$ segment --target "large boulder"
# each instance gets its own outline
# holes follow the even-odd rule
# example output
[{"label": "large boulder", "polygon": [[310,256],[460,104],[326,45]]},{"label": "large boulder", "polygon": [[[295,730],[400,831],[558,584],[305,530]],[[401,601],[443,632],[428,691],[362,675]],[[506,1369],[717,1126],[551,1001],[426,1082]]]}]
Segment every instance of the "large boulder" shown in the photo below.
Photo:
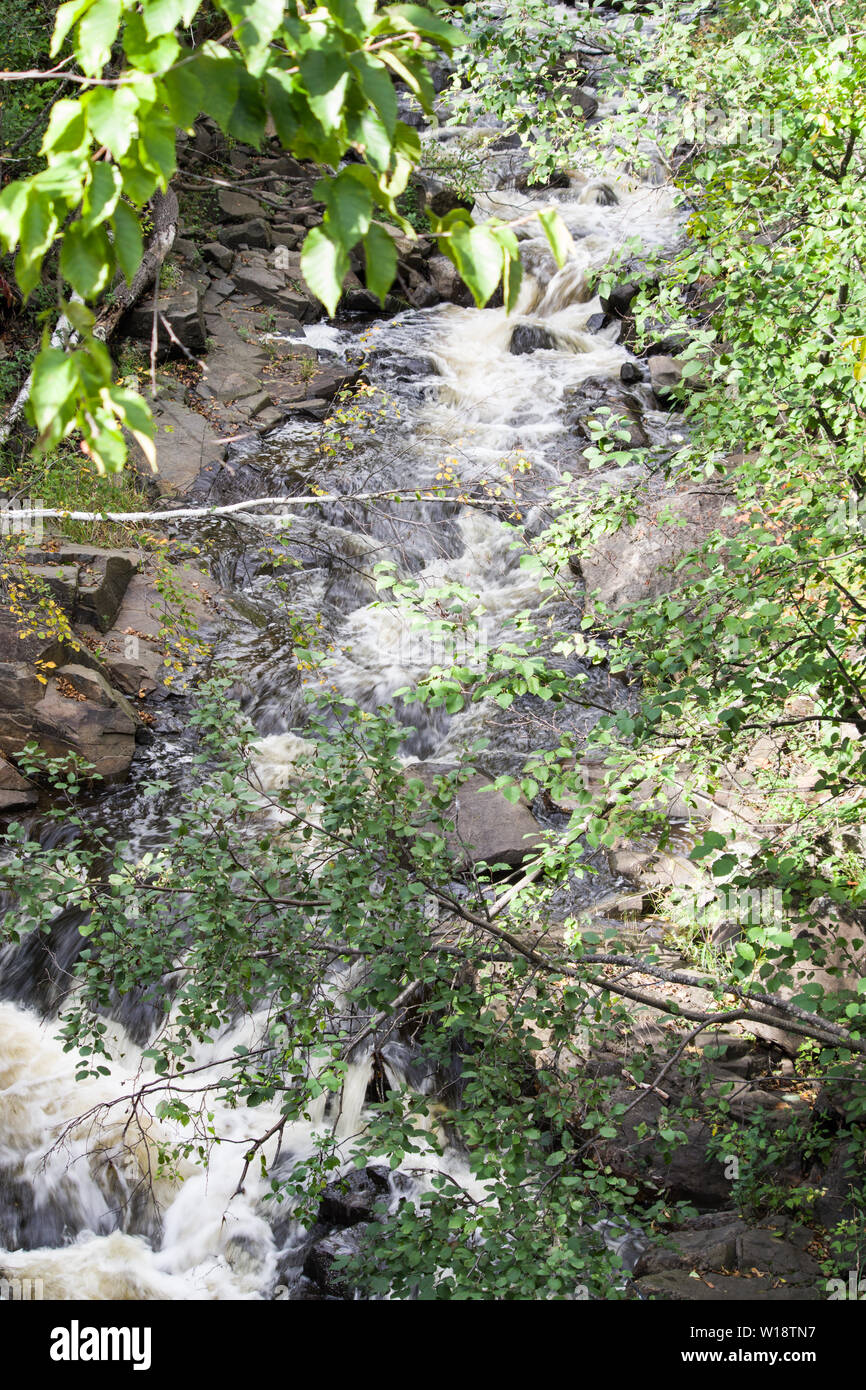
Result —
[{"label": "large boulder", "polygon": [[[480,773],[473,773],[456,788],[448,815],[452,827],[446,838],[450,849],[466,864],[502,864],[517,868],[543,842],[540,828],[523,796],[513,804],[495,787],[491,779]],[[428,788],[433,789],[436,778],[454,770],[447,766],[429,763],[415,763],[406,768],[407,778],[420,778]]]},{"label": "large boulder", "polygon": [[[184,268],[180,282],[177,286],[161,288],[157,305],[157,349],[160,359],[184,355],[183,348],[195,356],[205,352],[206,338],[203,304],[204,287],[198,276]],[[121,332],[128,337],[149,342],[153,331],[153,311],[152,296],[146,297],[124,317]]]},{"label": "large boulder", "polygon": [[[598,605],[611,610],[670,592],[683,582],[683,573],[674,573],[674,567],[685,554],[698,548],[717,530],[727,534],[732,529],[730,496],[724,488],[686,484],[647,493],[637,503],[637,518],[634,524],[585,544],[571,559],[571,568],[582,577],[588,595],[593,594]],[[633,479],[624,475],[630,470],[620,470],[620,475],[611,475],[610,486],[614,492]],[[596,488],[608,480],[606,476],[586,480],[587,486]]]},{"label": "large boulder", "polygon": [[83,758],[104,781],[112,782],[124,779],[133,758],[138,718],[124,697],[114,690],[102,674],[84,665],[69,663],[55,669],[43,684],[34,669],[23,664],[0,666],[0,751],[12,759],[21,754],[25,744],[33,740],[48,757],[62,757],[71,752]]}]

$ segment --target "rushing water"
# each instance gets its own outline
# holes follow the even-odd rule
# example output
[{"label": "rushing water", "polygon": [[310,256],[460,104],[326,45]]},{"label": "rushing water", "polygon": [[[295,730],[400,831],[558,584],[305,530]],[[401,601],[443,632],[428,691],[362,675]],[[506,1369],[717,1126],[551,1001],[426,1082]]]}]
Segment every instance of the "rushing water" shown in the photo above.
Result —
[{"label": "rushing water", "polygon": [[[308,329],[313,344],[355,359],[363,331],[374,393],[364,401],[365,421],[348,427],[355,448],[333,464],[318,449],[322,427],[297,420],[235,459],[210,490],[212,500],[306,492],[311,482],[339,494],[395,489],[408,495],[440,485],[443,465],[451,467],[468,502],[335,502],[309,508],[278,534],[249,519],[192,528],[215,556],[215,573],[232,598],[235,617],[221,645],[243,672],[236,691],[263,737],[258,754],[260,777],[269,786],[283,782],[302,744],[300,685],[292,663],[293,631],[289,617],[315,622],[336,653],[327,679],[370,710],[422,675],[431,653],[393,609],[377,601],[373,566],[387,560],[426,589],[456,581],[480,596],[484,609],[482,640],[495,643],[516,613],[539,604],[538,579],[517,565],[513,527],[538,528],[548,487],[582,466],[572,415],[587,382],[617,381],[630,353],[618,341],[618,325],[598,328],[601,305],[588,288],[588,276],[635,236],[648,246],[673,246],[681,227],[667,190],[652,180],[630,180],[615,170],[602,182],[575,173],[568,188],[536,195],[515,191],[513,150],[491,164],[491,182],[477,213],[522,218],[555,201],[575,240],[575,254],[558,270],[541,231],[522,225],[525,280],[516,313],[445,306],[400,314],[371,328]],[[208,1098],[219,1140],[205,1165],[191,1156],[173,1170],[160,1161],[160,1144],[178,1138],[170,1123],[151,1119],[161,1086],[142,1053],[151,1021],[142,1010],[114,1021],[115,1061],[109,1076],[77,1085],[73,1057],[55,1040],[52,1013],[81,941],[77,919],[60,918],[50,938],[5,951],[0,966],[0,1244],[0,1274],[43,1279],[46,1298],[267,1298],[278,1279],[295,1278],[303,1233],[262,1201],[266,1187],[253,1167],[240,1194],[236,1190],[245,1146],[279,1118],[278,1105],[232,1110],[215,1091]],[[172,801],[183,797],[193,744],[180,719],[140,759],[130,783],[103,800],[94,814],[120,837],[133,836],[136,855],[163,842]],[[491,738],[490,770],[515,769],[525,752],[519,707],[509,713],[477,707],[451,718],[414,704],[402,712],[411,729],[407,755],[450,762],[481,729]],[[337,1110],[293,1127],[282,1139],[282,1160],[313,1153],[317,1129],[329,1123],[348,1148],[360,1127],[373,1064],[370,1053],[354,1058]],[[670,423],[644,384],[629,387],[649,441],[671,443]],[[199,1064],[261,1041],[264,1016],[201,1050]],[[284,573],[285,595],[259,554],[264,543],[280,545],[301,565]],[[139,784],[154,767],[172,783],[161,802],[142,797]],[[508,474],[516,477],[521,501],[489,505]],[[385,1063],[390,1085],[406,1084],[408,1061],[393,1054]],[[128,1096],[142,1084],[151,1087],[148,1109],[133,1109]],[[451,1165],[465,1186],[472,1181],[455,1155]],[[395,1202],[413,1184],[392,1178]],[[620,698],[598,674],[599,694]]]}]

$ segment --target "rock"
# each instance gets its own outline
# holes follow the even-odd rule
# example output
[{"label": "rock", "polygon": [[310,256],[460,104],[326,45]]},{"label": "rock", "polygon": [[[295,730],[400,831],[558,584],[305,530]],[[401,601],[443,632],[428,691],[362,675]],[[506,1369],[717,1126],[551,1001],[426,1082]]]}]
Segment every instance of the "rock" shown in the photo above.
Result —
[{"label": "rock", "polygon": [[302,225],[286,224],[280,224],[272,229],[273,241],[275,246],[280,245],[295,251],[303,242],[308,228]]},{"label": "rock", "polygon": [[459,209],[463,209],[471,213],[474,201],[460,198],[452,189],[442,188],[432,194],[428,200],[428,208],[438,217],[445,217],[449,212]]},{"label": "rock", "polygon": [[[204,353],[206,342],[202,289],[197,278],[185,270],[179,287],[161,289],[158,304],[158,353],[161,359],[184,355],[172,339],[171,334],[192,354]],[[144,301],[137,305],[124,317],[121,330],[126,336],[150,342],[153,320],[152,296],[145,296]],[[170,324],[170,334],[163,320]]]},{"label": "rock", "polygon": [[323,310],[299,291],[286,286],[284,274],[280,271],[272,271],[256,265],[235,268],[234,279],[239,288],[253,295],[261,302],[283,309],[301,322],[310,322],[321,316]]},{"label": "rock", "polygon": [[[156,482],[162,495],[176,495],[185,493],[203,467],[223,458],[224,446],[219,437],[203,416],[176,402],[160,399],[153,404],[156,429],[155,442],[157,461]],[[137,445],[132,443],[131,454],[134,465],[149,477],[153,476]]]},{"label": "rock", "polygon": [[121,552],[90,552],[80,558],[79,582],[76,600],[76,620],[104,632],[113,625],[129,583],[138,566],[137,557],[133,554]]},{"label": "rock", "polygon": [[359,382],[361,374],[360,370],[345,367],[340,364],[319,366],[308,384],[308,396],[331,401],[343,388],[350,388]]},{"label": "rock", "polygon": [[250,419],[256,419],[273,404],[271,396],[265,391],[260,391],[255,395],[245,400],[245,411]]},{"label": "rock", "polygon": [[625,384],[632,384],[642,380],[643,373],[637,363],[633,362],[625,362],[620,369],[620,380]]},{"label": "rock", "polygon": [[357,1255],[368,1227],[366,1223],[360,1223],[350,1230],[336,1231],[316,1241],[306,1255],[302,1272],[325,1293],[346,1300],[351,1300],[354,1295],[354,1287],[342,1271],[334,1268],[334,1264],[338,1257],[352,1257]]},{"label": "rock", "polygon": [[640,1297],[670,1301],[817,1301],[827,1296],[815,1287],[788,1283],[780,1279],[713,1274],[701,1277],[684,1271],[667,1271],[638,1278],[632,1287]]},{"label": "rock", "polygon": [[234,260],[234,252],[229,247],[218,242],[212,242],[204,245],[201,249],[201,254],[204,259],[213,263],[226,275],[230,271]]},{"label": "rock", "polygon": [[254,198],[238,191],[227,189],[220,189],[218,193],[218,201],[221,209],[225,216],[234,221],[245,221],[249,219],[263,217],[265,212],[263,205]]},{"label": "rock", "polygon": [[431,257],[427,264],[427,273],[432,287],[440,299],[468,307],[473,303],[471,293],[462,281],[453,263],[446,256],[437,254]]},{"label": "rock", "polygon": [[245,246],[250,247],[270,248],[273,244],[273,238],[269,224],[259,218],[254,218],[240,224],[224,228],[221,232],[222,240],[226,247],[234,249]]},{"label": "rock", "polygon": [[199,384],[197,394],[203,399],[215,399],[226,402],[254,397],[261,391],[260,381],[239,371],[223,370],[209,370]]},{"label": "rock", "polygon": [[78,563],[58,557],[46,555],[43,560],[37,560],[33,563],[28,563],[27,568],[30,577],[37,582],[38,590],[49,594],[54,603],[70,617],[74,614],[78,588]]},{"label": "rock", "polygon": [[640,400],[634,394],[623,391],[617,383],[604,379],[590,378],[578,387],[565,393],[563,418],[566,425],[575,431],[580,440],[590,442],[594,440],[597,426],[607,432],[628,431],[628,438],[621,447],[645,448],[650,442],[642,421]]},{"label": "rock", "polygon": [[34,805],[38,800],[38,789],[3,758],[0,762],[0,814]]},{"label": "rock", "polygon": [[[709,1157],[708,1149],[712,1138],[711,1128],[699,1121],[683,1122],[684,1140],[673,1150],[658,1137],[664,1103],[657,1094],[650,1092],[643,1094],[624,1084],[608,1094],[604,1107],[613,1111],[617,1105],[633,1106],[621,1119],[611,1118],[618,1131],[616,1139],[604,1141],[603,1154],[615,1173],[625,1176],[660,1183],[674,1199],[687,1199],[704,1206],[725,1204],[730,1198],[731,1183],[725,1176],[725,1163]],[[642,1139],[637,1135],[640,1125],[647,1126],[647,1135]]]},{"label": "rock", "polygon": [[636,1278],[673,1269],[704,1271],[735,1268],[737,1248],[737,1239],[746,1228],[746,1224],[742,1219],[725,1216],[720,1225],[702,1229],[676,1231],[670,1238],[672,1243],[651,1244],[639,1257],[633,1271]]},{"label": "rock", "polygon": [[[505,864],[510,867],[518,867],[542,842],[540,829],[524,797],[515,803],[509,802],[501,792],[493,789],[493,780],[477,772],[461,783],[456,791],[452,807],[456,809],[456,824],[446,837],[450,847],[466,864]],[[408,778],[419,778],[432,790],[435,777],[454,770],[446,765],[419,762],[408,766],[405,773]]]},{"label": "rock", "polygon": [[187,238],[180,237],[175,240],[173,244],[172,250],[174,254],[194,266],[200,263],[201,257],[199,250],[195,242]]},{"label": "rock", "polygon": [[104,781],[111,782],[124,778],[133,758],[138,719],[124,697],[112,688],[104,676],[83,665],[72,663],[56,668],[44,687],[26,666],[18,672],[16,705],[7,708],[6,699],[10,692],[0,680],[0,749],[12,759],[19,754],[29,739],[34,739],[49,757],[61,757],[70,752],[80,755]]},{"label": "rock", "polygon": [[364,1169],[352,1170],[340,1179],[327,1185],[323,1193],[318,1218],[320,1222],[332,1225],[351,1226],[374,1219],[376,1206],[390,1191],[389,1170],[379,1166],[370,1166]]},{"label": "rock", "polygon": [[514,328],[509,347],[509,352],[513,355],[522,355],[532,353],[539,350],[548,350],[556,348],[556,343],[553,337],[547,330],[533,325],[521,324]]},{"label": "rock", "polygon": [[562,90],[562,97],[567,101],[571,101],[582,113],[585,120],[590,120],[595,116],[598,110],[598,101],[592,93],[579,86],[569,86]]},{"label": "rock", "polygon": [[273,171],[281,177],[292,180],[308,178],[309,172],[302,163],[288,155],[284,154],[273,162]]},{"label": "rock", "polygon": [[695,369],[697,364],[689,363],[682,363],[679,359],[662,354],[655,354],[648,359],[652,387],[660,402],[669,403],[678,399],[679,393],[676,389],[681,386],[689,390],[698,390],[705,389],[706,383]]},{"label": "rock", "polygon": [[[582,576],[588,594],[596,591],[599,604],[611,609],[671,592],[692,575],[674,574],[672,568],[686,553],[698,549],[716,529],[730,535],[735,523],[724,514],[731,499],[725,491],[685,484],[660,489],[638,501],[636,522],[587,546],[572,558],[572,567]],[[624,476],[603,475],[613,488],[623,486],[631,480]],[[586,480],[586,486],[601,487],[600,479]]]},{"label": "rock", "polygon": [[609,294],[600,298],[600,302],[605,312],[621,318],[627,315],[632,301],[637,295],[641,287],[639,283],[630,280],[613,286]]},{"label": "rock", "polygon": [[[163,630],[165,605],[150,573],[137,573],[129,585],[114,626],[102,639],[98,655],[113,682],[128,695],[142,697],[158,689],[165,671],[163,656],[167,642]],[[185,635],[192,636],[207,632],[215,617],[218,588],[210,576],[201,570],[184,568],[176,571],[176,580],[184,595],[184,608],[196,630]]]}]

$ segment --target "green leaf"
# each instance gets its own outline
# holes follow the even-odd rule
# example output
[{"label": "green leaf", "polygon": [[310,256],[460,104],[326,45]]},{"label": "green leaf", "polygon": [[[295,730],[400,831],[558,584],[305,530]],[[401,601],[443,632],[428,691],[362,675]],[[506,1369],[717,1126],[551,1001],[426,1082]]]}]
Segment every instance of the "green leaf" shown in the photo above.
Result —
[{"label": "green leaf", "polygon": [[263,137],[267,118],[267,114],[259,84],[243,67],[239,67],[237,77],[237,97],[228,124],[228,131],[234,138],[259,148]]},{"label": "green leaf", "polygon": [[185,66],[170,70],[163,75],[162,84],[167,95],[172,117],[177,126],[184,130],[191,130],[198,114],[203,110],[205,93],[200,77],[191,64],[187,62]]},{"label": "green leaf", "polygon": [[367,289],[378,298],[383,305],[386,296],[395,278],[397,267],[397,254],[395,245],[390,235],[379,224],[373,223],[364,239],[366,280]]},{"label": "green leaf", "polygon": [[372,211],[372,199],[368,190],[362,186],[349,170],[344,170],[336,178],[320,180],[314,187],[313,196],[324,202],[327,210],[326,215],[329,228],[348,250],[362,238],[370,227]]},{"label": "green leaf", "polygon": [[561,267],[565,262],[574,249],[574,243],[570,232],[558,212],[554,208],[537,214],[550,246],[557,264]]},{"label": "green leaf", "polygon": [[471,291],[478,306],[482,307],[493,294],[499,283],[503,270],[503,249],[491,232],[480,226],[467,227],[458,223],[454,228],[450,240],[454,261],[461,276]]},{"label": "green leaf", "polygon": [[371,55],[364,52],[351,55],[350,61],[357,75],[359,84],[366,99],[377,111],[389,136],[394,137],[398,111],[396,92],[385,66]]},{"label": "green leaf", "polygon": [[98,226],[110,217],[118,202],[122,181],[120,173],[113,165],[99,162],[91,166],[91,180],[84,197],[82,209],[82,221],[86,227],[91,228]]},{"label": "green leaf", "polygon": [[357,146],[373,169],[380,173],[386,173],[390,166],[393,149],[391,139],[384,124],[378,114],[369,107],[360,116],[349,118],[348,125],[350,138]]},{"label": "green leaf", "polygon": [[34,362],[29,406],[30,412],[40,436],[54,443],[61,439],[74,416],[79,385],[76,355],[64,353],[61,349],[44,348],[37,356]]},{"label": "green leaf", "polygon": [[160,184],[165,190],[176,166],[175,129],[173,121],[165,112],[153,109],[142,119],[142,135],[139,144],[139,151],[145,164],[158,175]]},{"label": "green leaf", "polygon": [[105,287],[108,282],[112,260],[109,242],[103,228],[90,229],[81,221],[77,221],[67,228],[62,240],[60,260],[60,272],[76,292],[85,300],[95,298]]},{"label": "green leaf", "polygon": [[143,244],[140,226],[137,216],[127,203],[120,201],[115,208],[112,220],[114,235],[114,246],[117,262],[128,283],[131,282],[141,262],[143,253]]},{"label": "green leaf", "polygon": [[221,0],[221,6],[232,21],[236,40],[245,56],[248,70],[254,75],[260,75],[267,62],[268,48],[283,20],[284,0]]},{"label": "green leaf", "polygon": [[100,87],[85,95],[87,122],[97,141],[105,145],[115,160],[120,161],[126,154],[138,130],[137,117],[138,99],[134,91],[127,86],[115,89]]},{"label": "green leaf", "polygon": [[135,145],[130,155],[122,164],[123,192],[138,206],[143,206],[153,194],[159,181],[159,175],[151,169],[149,160],[140,140]]},{"label": "green leaf", "polygon": [[425,37],[434,39],[436,43],[450,53],[456,47],[466,44],[466,36],[459,30],[450,24],[440,19],[429,10],[422,6],[411,4],[398,4],[387,7],[386,12],[394,22],[402,21],[407,29],[415,31]]},{"label": "green leaf", "polygon": [[48,126],[41,144],[40,153],[79,151],[87,143],[87,130],[83,105],[80,101],[71,99],[60,99],[52,107]]},{"label": "green leaf", "polygon": [[28,181],[18,180],[8,184],[0,194],[0,241],[9,252],[19,241],[21,223],[27,203],[30,187]]},{"label": "green leaf", "polygon": [[145,73],[161,73],[167,71],[177,60],[180,53],[180,45],[172,33],[166,33],[151,39],[147,34],[142,16],[134,10],[126,10],[123,34],[123,46],[131,67]]},{"label": "green leaf", "polygon": [[58,8],[50,49],[50,56],[54,57],[58,55],[66,37],[76,22],[94,2],[94,0],[69,0]]},{"label": "green leaf", "polygon": [[153,38],[172,31],[179,25],[189,25],[200,5],[200,0],[143,0],[143,21],[148,38]]},{"label": "green leaf", "polygon": [[341,294],[343,281],[350,267],[348,254],[344,246],[329,236],[325,227],[315,227],[309,233],[304,243],[301,256],[301,269],[308,286],[325,306],[330,317],[334,314]]},{"label": "green leaf", "polygon": [[120,0],[95,0],[79,23],[76,49],[79,61],[84,72],[97,77],[110,58],[112,45],[118,33],[121,8]]},{"label": "green leaf", "polygon": [[58,218],[54,212],[52,200],[34,183],[30,184],[29,194],[20,225],[20,248],[15,264],[15,273],[22,295],[26,299],[39,282],[43,257],[53,242],[59,226]]},{"label": "green leaf", "polygon": [[337,129],[341,122],[343,104],[349,80],[349,71],[345,58],[336,52],[317,49],[301,56],[300,67],[310,106],[326,133]]}]

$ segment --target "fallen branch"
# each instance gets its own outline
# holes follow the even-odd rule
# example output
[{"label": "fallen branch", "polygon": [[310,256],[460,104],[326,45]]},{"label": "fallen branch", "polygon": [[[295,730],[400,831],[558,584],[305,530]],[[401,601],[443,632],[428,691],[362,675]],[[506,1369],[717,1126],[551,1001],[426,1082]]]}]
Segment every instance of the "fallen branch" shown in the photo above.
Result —
[{"label": "fallen branch", "polygon": [[[326,503],[348,503],[381,500],[399,500],[404,494],[397,494],[393,489],[379,492],[351,494],[329,493],[260,498],[219,506],[192,508],[180,508],[142,512],[96,512],[74,511],[58,508],[0,509],[0,521],[14,516],[18,520],[48,518],[99,522],[105,520],[132,523],[184,519],[193,520],[246,512],[251,508],[266,506],[289,508]],[[411,493],[413,500],[439,502],[444,500],[434,494]],[[473,506],[500,506],[500,499],[473,499]],[[264,514],[255,519],[281,521],[286,519],[282,515]]]}]

